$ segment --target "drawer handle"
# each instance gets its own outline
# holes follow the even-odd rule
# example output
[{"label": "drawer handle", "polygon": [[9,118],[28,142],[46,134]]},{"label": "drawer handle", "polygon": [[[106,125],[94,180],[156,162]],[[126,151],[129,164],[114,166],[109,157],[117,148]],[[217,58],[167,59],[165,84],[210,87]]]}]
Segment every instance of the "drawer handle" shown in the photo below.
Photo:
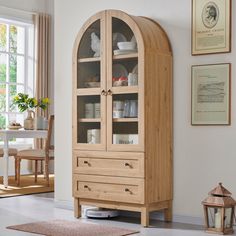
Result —
[{"label": "drawer handle", "polygon": [[132,194],[132,191],[130,189],[126,188],[125,187],[125,192],[130,192],[128,193]]},{"label": "drawer handle", "polygon": [[132,168],[132,165],[131,164],[126,162],[125,165],[126,166],[130,166],[128,167]]},{"label": "drawer handle", "polygon": [[84,164],[87,164],[88,166],[92,166],[91,165],[88,161],[84,161]]},{"label": "drawer handle", "polygon": [[84,185],[84,189],[88,189],[90,192],[91,189],[87,186],[89,185]]}]

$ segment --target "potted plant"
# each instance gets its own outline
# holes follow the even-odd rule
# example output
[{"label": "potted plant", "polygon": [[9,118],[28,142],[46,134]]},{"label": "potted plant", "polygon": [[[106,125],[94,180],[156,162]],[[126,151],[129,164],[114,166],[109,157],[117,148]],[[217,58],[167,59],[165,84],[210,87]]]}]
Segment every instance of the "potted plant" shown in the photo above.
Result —
[{"label": "potted plant", "polygon": [[33,97],[29,97],[29,94],[19,93],[13,98],[13,104],[11,105],[17,105],[18,108],[20,112],[22,112],[27,111],[28,113],[27,117],[24,121],[24,128],[27,129],[31,130],[34,129],[34,125],[35,111],[34,113],[35,108],[39,107],[45,110],[49,104],[49,99],[47,98],[42,98],[38,100],[37,99]]}]

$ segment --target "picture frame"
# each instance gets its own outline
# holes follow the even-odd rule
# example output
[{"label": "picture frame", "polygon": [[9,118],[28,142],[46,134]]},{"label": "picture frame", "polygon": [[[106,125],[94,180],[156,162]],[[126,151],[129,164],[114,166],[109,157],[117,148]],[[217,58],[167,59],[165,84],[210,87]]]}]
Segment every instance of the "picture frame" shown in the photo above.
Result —
[{"label": "picture frame", "polygon": [[231,119],[231,63],[223,63],[221,64],[197,65],[192,65],[191,78],[191,125],[230,125]]},{"label": "picture frame", "polygon": [[226,53],[231,52],[231,12],[232,0],[192,0],[192,44],[191,51],[193,56],[196,55],[210,54],[219,53]]}]

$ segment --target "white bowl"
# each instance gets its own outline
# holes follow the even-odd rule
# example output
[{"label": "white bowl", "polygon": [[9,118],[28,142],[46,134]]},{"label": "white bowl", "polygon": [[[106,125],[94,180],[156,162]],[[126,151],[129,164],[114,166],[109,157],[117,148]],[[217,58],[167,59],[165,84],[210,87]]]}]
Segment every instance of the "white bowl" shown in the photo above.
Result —
[{"label": "white bowl", "polygon": [[117,45],[120,50],[135,50],[136,48],[136,43],[134,42],[118,42]]}]

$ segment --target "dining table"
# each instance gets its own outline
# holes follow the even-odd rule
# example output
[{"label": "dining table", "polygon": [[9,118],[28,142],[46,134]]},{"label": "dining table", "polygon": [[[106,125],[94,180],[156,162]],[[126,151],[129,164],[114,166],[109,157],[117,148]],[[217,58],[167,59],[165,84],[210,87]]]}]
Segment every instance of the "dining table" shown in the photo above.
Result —
[{"label": "dining table", "polygon": [[3,141],[3,149],[4,153],[3,160],[3,184],[6,189],[8,186],[8,175],[9,157],[9,140],[11,140],[13,138],[46,138],[48,133],[47,130],[29,130],[21,129],[17,130],[5,129],[0,129],[0,137]]}]

